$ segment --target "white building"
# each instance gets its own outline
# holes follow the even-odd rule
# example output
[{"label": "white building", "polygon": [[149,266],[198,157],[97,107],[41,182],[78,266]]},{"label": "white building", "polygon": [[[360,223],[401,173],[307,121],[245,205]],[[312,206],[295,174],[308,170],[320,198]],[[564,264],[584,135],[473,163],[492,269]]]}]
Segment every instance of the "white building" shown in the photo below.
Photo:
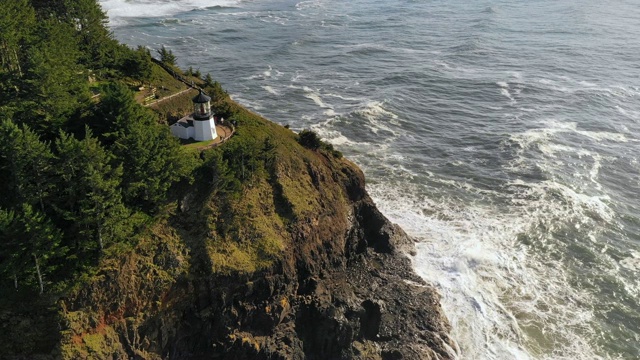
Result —
[{"label": "white building", "polygon": [[201,91],[197,96],[193,98],[194,108],[194,113],[181,119],[170,127],[172,135],[182,139],[189,139],[191,138],[197,141],[203,141],[212,140],[218,137],[216,130],[215,119],[211,112],[210,101],[212,99]]}]

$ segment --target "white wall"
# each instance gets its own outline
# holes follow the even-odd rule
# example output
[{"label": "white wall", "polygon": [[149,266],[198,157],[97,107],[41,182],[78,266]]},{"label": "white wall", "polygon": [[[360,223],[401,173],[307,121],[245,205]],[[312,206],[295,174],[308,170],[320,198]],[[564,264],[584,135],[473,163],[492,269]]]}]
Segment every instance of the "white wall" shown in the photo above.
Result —
[{"label": "white wall", "polygon": [[214,140],[217,136],[214,120],[210,119],[211,120],[194,120],[195,133],[194,140],[198,141]]}]

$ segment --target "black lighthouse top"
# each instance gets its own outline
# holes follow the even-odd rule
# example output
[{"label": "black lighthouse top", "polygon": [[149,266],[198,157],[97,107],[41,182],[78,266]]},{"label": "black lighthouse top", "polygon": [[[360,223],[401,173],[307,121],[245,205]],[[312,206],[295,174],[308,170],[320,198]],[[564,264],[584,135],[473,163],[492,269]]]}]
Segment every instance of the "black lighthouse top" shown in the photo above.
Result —
[{"label": "black lighthouse top", "polygon": [[199,93],[196,97],[195,96],[192,100],[194,104],[194,114],[193,116],[195,120],[210,120],[211,116],[210,102],[211,98],[205,94],[201,89]]}]

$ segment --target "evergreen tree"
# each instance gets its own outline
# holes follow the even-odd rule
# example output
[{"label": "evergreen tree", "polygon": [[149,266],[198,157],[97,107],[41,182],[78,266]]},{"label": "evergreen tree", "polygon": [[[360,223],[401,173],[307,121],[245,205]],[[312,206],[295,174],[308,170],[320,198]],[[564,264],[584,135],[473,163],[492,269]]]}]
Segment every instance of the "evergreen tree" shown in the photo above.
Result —
[{"label": "evergreen tree", "polygon": [[155,114],[136,103],[130,90],[120,83],[113,83],[104,88],[102,100],[96,107],[92,120],[90,124],[104,144],[112,150],[127,175],[123,180],[122,188],[126,203],[145,210],[153,210],[164,199],[169,188],[178,181],[189,176],[195,165],[195,158],[184,152],[177,139],[170,135],[169,129],[163,125],[159,125]]},{"label": "evergreen tree", "polygon": [[30,48],[27,53],[29,59],[26,72],[26,90],[22,95],[23,108],[20,119],[39,132],[53,135],[80,107],[89,97],[86,73],[78,63],[80,53],[75,45],[73,30],[70,26],[51,20],[40,21],[38,45]]},{"label": "evergreen tree", "polygon": [[20,128],[8,119],[0,123],[0,187],[2,191],[0,195],[0,206],[7,209],[19,207],[23,203],[40,207],[40,211],[45,211],[45,200],[52,189],[51,168],[53,157],[48,145],[40,141],[39,137],[26,126]]},{"label": "evergreen tree", "polygon": [[167,127],[143,122],[129,122],[124,136],[117,140],[114,146],[114,152],[122,163],[124,170],[127,175],[123,180],[123,190],[128,203],[148,211],[152,211],[166,198],[167,192],[174,183],[189,177],[198,162],[193,154],[186,152],[180,145],[177,139],[171,135]]},{"label": "evergreen tree", "polygon": [[219,192],[235,192],[241,190],[241,182],[239,181],[230,167],[228,161],[224,159],[222,151],[218,148],[203,153],[205,154],[204,165],[201,169],[206,172],[211,181],[212,188]]},{"label": "evergreen tree", "polygon": [[123,68],[123,74],[139,81],[144,82],[150,80],[152,73],[152,63],[150,53],[146,48],[140,46],[135,50],[127,49],[122,68]]},{"label": "evergreen tree", "polygon": [[74,43],[78,45],[81,51],[80,62],[90,68],[96,69],[112,67],[116,64],[122,47],[112,38],[107,26],[108,18],[96,0],[30,0],[42,20],[54,18],[73,27],[75,36]]},{"label": "evergreen tree", "polygon": [[96,0],[65,0],[68,21],[74,24],[78,33],[80,42],[79,42],[82,53],[81,59],[82,63],[91,68],[96,68],[113,66],[117,60],[117,55],[120,50],[120,46],[111,36],[107,26],[108,18]]},{"label": "evergreen tree", "polygon": [[298,135],[298,142],[303,146],[310,149],[315,150],[321,147],[322,143],[320,138],[317,133],[313,131],[308,129],[303,129]]},{"label": "evergreen tree", "polygon": [[261,151],[261,145],[255,138],[238,136],[234,141],[226,144],[223,148],[223,157],[228,163],[230,169],[235,173],[237,178],[241,179],[242,181],[251,179],[257,171],[264,168],[262,159],[260,155]]},{"label": "evergreen tree", "polygon": [[214,86],[214,82],[212,77],[210,73],[207,73],[204,80],[205,82],[204,86],[207,87],[212,87]]},{"label": "evergreen tree", "polygon": [[176,61],[176,57],[175,56],[171,50],[167,50],[165,46],[164,45],[158,50],[157,51],[160,56],[160,61],[166,64],[171,66],[175,66]]},{"label": "evergreen tree", "polygon": [[5,279],[11,279],[16,290],[18,290],[19,280],[24,278],[25,265],[28,259],[24,259],[23,247],[20,238],[20,231],[14,210],[6,210],[0,208],[0,275]]},{"label": "evergreen tree", "polygon": [[[43,293],[47,275],[54,271],[60,264],[67,251],[62,244],[62,234],[45,215],[35,210],[28,204],[23,204],[19,213],[0,209],[0,240],[4,245],[2,253],[0,267],[0,271],[5,276],[13,278],[14,285],[18,290],[19,279],[24,279],[28,284],[37,282],[39,293]],[[36,279],[32,283],[30,279]]]},{"label": "evergreen tree", "polygon": [[68,228],[72,230],[70,234],[75,241],[76,251],[82,251],[98,247],[101,251],[107,243],[117,241],[124,238],[129,230],[126,221],[129,215],[128,210],[124,207],[119,187],[121,182],[122,172],[122,167],[113,168],[110,164],[114,156],[106,151],[87,128],[84,140],[79,140],[68,134],[61,132],[59,139],[55,142],[58,160],[56,168],[59,179],[57,199],[58,203],[57,208],[58,212],[67,223]]},{"label": "evergreen tree", "polygon": [[102,141],[104,145],[111,146],[115,140],[124,136],[126,129],[130,123],[140,123],[151,126],[156,123],[156,116],[148,109],[143,107],[136,103],[132,92],[123,84],[116,82],[112,82],[102,88],[102,92],[101,101],[95,107],[89,123],[91,128]]},{"label": "evergreen tree", "polygon": [[19,97],[23,88],[22,79],[25,69],[25,63],[26,51],[31,41],[31,36],[35,26],[35,13],[27,0],[0,0],[0,36],[0,118],[9,118],[13,117],[14,112],[18,111],[20,106]]},{"label": "evergreen tree", "polygon": [[29,43],[31,34],[35,25],[35,13],[27,0],[0,0],[0,32],[0,74],[10,74],[18,77],[22,76],[23,59],[24,55],[23,52],[25,45]]}]

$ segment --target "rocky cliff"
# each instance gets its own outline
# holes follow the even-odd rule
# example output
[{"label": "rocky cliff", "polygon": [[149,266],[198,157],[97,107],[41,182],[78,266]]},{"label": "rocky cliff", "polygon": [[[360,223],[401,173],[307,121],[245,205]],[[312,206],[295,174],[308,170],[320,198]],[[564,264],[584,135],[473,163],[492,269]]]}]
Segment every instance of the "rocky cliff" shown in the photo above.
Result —
[{"label": "rocky cliff", "polygon": [[[400,228],[390,223],[378,210],[366,192],[364,176],[356,166],[330,149],[301,147],[297,134],[241,109],[232,109],[239,124],[236,138],[202,156],[205,162],[194,184],[185,184],[174,192],[174,200],[146,229],[133,249],[104,256],[96,270],[56,302],[54,324],[31,328],[27,325],[14,327],[16,342],[21,336],[19,332],[56,333],[34,341],[32,356],[81,359],[447,359],[453,346],[448,336],[449,325],[441,310],[436,291],[412,272],[409,259],[403,254],[412,249],[412,242]],[[241,158],[236,176],[243,179],[232,191],[222,180],[236,157]],[[256,152],[246,143],[258,144]],[[245,157],[259,160],[245,162]]]}]

